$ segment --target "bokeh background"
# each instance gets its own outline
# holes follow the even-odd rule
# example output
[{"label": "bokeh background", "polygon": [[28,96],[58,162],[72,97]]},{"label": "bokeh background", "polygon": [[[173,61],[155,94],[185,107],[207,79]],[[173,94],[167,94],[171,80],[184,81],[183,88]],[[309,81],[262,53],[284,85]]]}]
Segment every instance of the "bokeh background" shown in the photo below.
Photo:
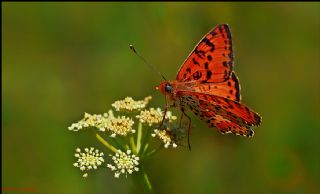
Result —
[{"label": "bokeh background", "polygon": [[183,193],[187,194],[230,193],[320,193],[320,140],[320,3],[308,3],[135,3],[37,3],[7,2],[2,5],[2,187],[33,187],[40,193],[83,194],[87,193],[108,194],[133,193],[137,191],[131,178],[114,179],[111,172],[103,170],[97,171],[84,180],[80,171],[72,166],[74,148],[93,145],[102,148],[91,133],[73,133],[67,130],[68,125],[82,118],[84,112],[102,113],[111,108],[111,103],[128,95],[140,100],[149,94],[153,96],[152,106],[164,107],[164,97],[153,89],[161,79],[137,58],[127,47],[133,43],[149,62],[157,66],[166,77],[173,79],[179,67],[201,37],[217,24],[228,23],[232,30],[235,56],[235,70],[241,82],[243,102],[261,114],[263,118],[262,125],[255,129],[255,137],[251,139],[229,135],[221,135],[217,130],[208,128],[190,113],[196,127],[192,132],[192,149],[164,150],[147,163],[146,168],[157,193]]}]

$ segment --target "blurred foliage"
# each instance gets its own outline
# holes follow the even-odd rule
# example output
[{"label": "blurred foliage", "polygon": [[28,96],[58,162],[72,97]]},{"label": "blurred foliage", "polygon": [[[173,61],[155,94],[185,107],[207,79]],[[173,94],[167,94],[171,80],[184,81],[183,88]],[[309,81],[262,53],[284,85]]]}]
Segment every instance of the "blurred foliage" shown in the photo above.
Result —
[{"label": "blurred foliage", "polygon": [[261,127],[255,129],[255,137],[251,139],[229,135],[221,135],[217,130],[208,128],[191,114],[195,127],[192,132],[192,152],[185,149],[163,151],[148,163],[147,170],[157,193],[195,193],[199,194],[218,193],[319,193],[320,165],[319,143],[320,129],[320,3],[198,3],[102,3],[42,3],[4,2],[2,9],[2,187],[35,187],[39,193],[83,194],[82,193],[112,194],[132,193],[136,190],[131,178],[115,180],[111,172],[100,170],[84,180],[78,170],[71,165],[75,159],[73,155],[75,148],[93,145],[102,148],[91,133],[73,133],[67,130],[68,125],[82,118],[84,112],[95,113],[106,112],[114,101],[129,96],[140,99],[153,94],[152,104],[156,107],[164,107],[164,97],[153,90],[161,78],[140,61],[127,47],[133,43],[149,62],[157,66],[166,77],[173,79],[180,65],[201,37],[217,24],[228,23],[232,29],[235,57],[235,70],[241,81],[243,102],[261,114],[263,118]]}]

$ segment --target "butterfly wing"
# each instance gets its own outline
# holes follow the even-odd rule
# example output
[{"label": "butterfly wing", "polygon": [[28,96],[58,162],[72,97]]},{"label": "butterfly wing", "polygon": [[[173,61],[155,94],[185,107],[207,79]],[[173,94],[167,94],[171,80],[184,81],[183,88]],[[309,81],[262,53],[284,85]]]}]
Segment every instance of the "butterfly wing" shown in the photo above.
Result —
[{"label": "butterfly wing", "polygon": [[233,68],[233,57],[232,42],[230,30],[227,24],[221,24],[216,27],[207,34],[198,44],[193,51],[188,57],[181,67],[177,74],[176,80],[182,82],[197,81],[203,83],[216,83],[223,82],[229,79]]},{"label": "butterfly wing", "polygon": [[252,127],[260,125],[261,117],[250,108],[240,103],[241,98],[240,93],[240,85],[237,77],[233,71],[233,54],[231,34],[228,25],[222,24],[216,27],[206,35],[197,45],[183,64],[177,74],[175,82],[175,98],[180,100],[180,106],[184,109],[189,108],[196,115],[207,122],[210,127],[216,127],[221,133],[232,133],[250,137],[254,135]]},{"label": "butterfly wing", "polygon": [[236,101],[231,100],[221,97],[213,95],[206,94],[194,92],[188,92],[180,91],[178,93],[181,105],[184,108],[190,109],[193,113],[201,119],[208,123],[209,127],[215,127],[222,133],[231,133],[248,137],[252,137],[254,133],[251,126],[259,126],[261,122],[261,117],[250,108]]},{"label": "butterfly wing", "polygon": [[231,75],[226,81],[217,83],[202,83],[200,84],[196,82],[177,82],[177,89],[180,91],[189,91],[201,93],[218,96],[229,99],[231,100],[240,102],[241,98],[240,89],[240,84],[238,79],[234,72],[232,72]]}]

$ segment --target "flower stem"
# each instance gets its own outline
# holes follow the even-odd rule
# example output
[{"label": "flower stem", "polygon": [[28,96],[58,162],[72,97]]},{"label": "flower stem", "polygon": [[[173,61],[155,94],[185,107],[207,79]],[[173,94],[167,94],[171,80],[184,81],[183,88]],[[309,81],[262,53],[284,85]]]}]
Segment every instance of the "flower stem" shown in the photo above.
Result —
[{"label": "flower stem", "polygon": [[142,131],[142,124],[140,121],[138,125],[137,140],[137,144],[136,142],[137,147],[137,151],[139,154],[141,146]]},{"label": "flower stem", "polygon": [[112,151],[116,153],[117,151],[118,150],[106,141],[97,133],[96,134],[96,138],[104,145]]},{"label": "flower stem", "polygon": [[155,154],[160,150],[165,147],[163,145],[162,143],[160,146],[159,144],[159,147],[151,151],[144,155],[145,158],[147,158],[154,155]]},{"label": "flower stem", "polygon": [[137,154],[137,148],[134,141],[134,137],[132,136],[131,135],[130,140],[131,148],[134,153]]},{"label": "flower stem", "polygon": [[141,146],[139,152],[140,157],[141,156],[141,154],[142,156],[145,151],[147,146],[148,146],[148,142],[151,136],[151,134],[150,136],[152,130],[149,128],[147,128],[143,138],[142,141]]},{"label": "flower stem", "polygon": [[142,185],[143,185],[143,190],[144,188],[145,193],[149,194],[153,194],[154,193],[151,183],[147,174],[145,171],[143,166],[141,166],[139,170],[139,176],[138,176],[140,180],[139,180]]}]

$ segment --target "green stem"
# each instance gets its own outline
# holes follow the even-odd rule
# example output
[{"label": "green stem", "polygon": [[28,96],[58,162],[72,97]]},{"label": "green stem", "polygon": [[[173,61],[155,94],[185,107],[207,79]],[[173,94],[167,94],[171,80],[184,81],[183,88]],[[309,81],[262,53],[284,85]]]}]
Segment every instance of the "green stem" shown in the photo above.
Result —
[{"label": "green stem", "polygon": [[159,144],[159,147],[145,154],[144,153],[144,158],[147,158],[154,155],[155,154],[160,150],[165,147],[164,146],[162,143],[160,146]]},{"label": "green stem", "polygon": [[148,142],[144,147],[144,149],[142,151],[141,156],[144,156],[145,152],[148,150],[149,146]]},{"label": "green stem", "polygon": [[143,186],[143,190],[144,188],[145,193],[149,194],[153,194],[154,193],[151,183],[147,174],[145,171],[143,166],[141,166],[139,170],[139,181]]},{"label": "green stem", "polygon": [[126,149],[123,143],[121,142],[123,141],[119,142],[121,139],[122,138],[117,138],[109,137],[108,142],[110,142],[110,144],[119,149],[120,147],[121,150],[125,150]]},{"label": "green stem", "polygon": [[151,134],[152,130],[149,128],[147,128],[144,136],[142,140],[141,146],[139,152],[140,157],[142,154],[143,156],[144,151],[146,150],[146,146],[148,146],[148,142],[151,136]]},{"label": "green stem", "polygon": [[96,138],[104,145],[112,151],[116,153],[117,151],[118,150],[106,141],[97,133],[96,134]]},{"label": "green stem", "polygon": [[141,152],[140,151],[141,145],[142,131],[142,124],[140,121],[138,125],[137,140],[137,144],[136,142],[137,148],[137,153]]},{"label": "green stem", "polygon": [[132,136],[131,135],[130,140],[131,148],[134,153],[137,154],[137,148],[134,141],[134,137]]}]

